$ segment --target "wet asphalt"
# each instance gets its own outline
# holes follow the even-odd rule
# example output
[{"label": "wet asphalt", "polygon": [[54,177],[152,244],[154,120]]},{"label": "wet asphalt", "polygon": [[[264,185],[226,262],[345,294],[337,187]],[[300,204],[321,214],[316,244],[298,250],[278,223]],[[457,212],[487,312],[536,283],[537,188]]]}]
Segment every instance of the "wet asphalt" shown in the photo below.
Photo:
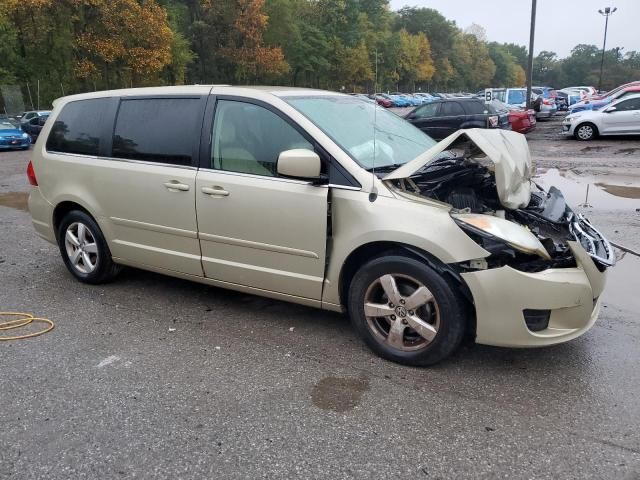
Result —
[{"label": "wet asphalt", "polygon": [[[449,360],[433,368],[409,368],[389,363],[373,355],[358,339],[344,316],[128,269],[111,285],[87,286],[74,281],[62,265],[57,248],[36,237],[24,208],[25,170],[30,152],[1,152],[0,157],[0,311],[28,311],[55,321],[54,331],[32,339],[0,343],[0,478],[22,479],[117,478],[575,478],[640,479],[640,306],[638,293],[640,260],[628,255],[611,272],[601,317],[590,332],[567,344],[538,350],[518,350],[465,345]],[[553,137],[554,121],[529,136],[535,160],[558,172],[606,169],[606,153],[582,152],[585,144]],[[612,203],[583,208],[609,237],[640,251],[640,214],[633,205]],[[640,151],[610,159],[631,188],[638,174]],[[638,139],[598,140],[611,150],[640,147]]]}]

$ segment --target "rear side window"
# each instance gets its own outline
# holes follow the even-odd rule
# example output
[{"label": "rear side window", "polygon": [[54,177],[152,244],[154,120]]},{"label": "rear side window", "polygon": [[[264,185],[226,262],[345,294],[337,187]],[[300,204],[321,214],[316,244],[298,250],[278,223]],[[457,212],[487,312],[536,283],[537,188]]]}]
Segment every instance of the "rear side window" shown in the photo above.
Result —
[{"label": "rear side window", "polygon": [[489,105],[487,105],[482,101],[468,101],[463,103],[467,113],[476,115],[477,114],[483,114],[487,113]]},{"label": "rear side window", "polygon": [[148,99],[134,99],[121,101],[115,124],[112,148],[112,157],[140,160],[178,165],[191,165],[194,147],[194,139],[199,136],[202,120],[200,116],[200,98],[150,98]]},{"label": "rear side window", "polygon": [[[46,147],[48,151],[89,155],[98,155],[103,126],[103,117],[107,109],[110,99],[106,98],[97,99],[81,100],[71,102],[65,105],[55,120],[47,140]],[[37,117],[32,120],[38,121]]]},{"label": "rear side window", "polygon": [[456,116],[465,114],[464,110],[458,102],[444,102],[441,107],[440,112],[440,116]]}]

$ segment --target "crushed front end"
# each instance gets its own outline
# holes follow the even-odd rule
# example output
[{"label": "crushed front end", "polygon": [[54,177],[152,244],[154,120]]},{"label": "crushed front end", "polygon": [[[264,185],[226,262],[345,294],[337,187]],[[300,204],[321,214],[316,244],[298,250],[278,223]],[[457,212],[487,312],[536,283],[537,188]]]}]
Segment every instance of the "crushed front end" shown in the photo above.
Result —
[{"label": "crushed front end", "polygon": [[[568,206],[562,193],[554,186],[545,191],[531,180],[528,147],[524,161],[505,157],[514,146],[514,137],[489,137],[489,146],[484,136],[460,135],[407,178],[386,179],[393,190],[412,193],[451,205],[451,217],[468,235],[488,252],[488,256],[455,265],[472,294],[476,315],[476,341],[483,344],[517,347],[541,346],[564,342],[580,335],[592,326],[597,317],[607,269],[615,263],[614,250],[604,236],[582,215],[575,212]],[[508,144],[504,149],[500,144],[501,140]]]}]

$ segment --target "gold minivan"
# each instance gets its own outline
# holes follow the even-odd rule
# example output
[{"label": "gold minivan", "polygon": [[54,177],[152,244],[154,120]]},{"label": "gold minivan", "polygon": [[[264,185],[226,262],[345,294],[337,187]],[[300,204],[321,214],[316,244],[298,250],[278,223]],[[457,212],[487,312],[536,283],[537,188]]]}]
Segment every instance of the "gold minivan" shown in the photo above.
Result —
[{"label": "gold minivan", "polygon": [[531,182],[532,165],[525,137],[507,130],[461,130],[438,143],[401,118],[363,99],[325,91],[276,87],[188,86],[107,91],[64,97],[55,102],[54,109],[35,146],[28,173],[32,188],[28,204],[37,233],[58,246],[68,270],[80,281],[94,284],[110,280],[126,265],[214,285],[349,314],[355,328],[374,351],[389,360],[412,365],[434,364],[451,354],[466,335],[483,344],[511,347],[545,346],[570,340],[590,329],[597,317],[607,269],[616,260],[611,246],[586,218],[572,211],[557,188],[544,191]]}]

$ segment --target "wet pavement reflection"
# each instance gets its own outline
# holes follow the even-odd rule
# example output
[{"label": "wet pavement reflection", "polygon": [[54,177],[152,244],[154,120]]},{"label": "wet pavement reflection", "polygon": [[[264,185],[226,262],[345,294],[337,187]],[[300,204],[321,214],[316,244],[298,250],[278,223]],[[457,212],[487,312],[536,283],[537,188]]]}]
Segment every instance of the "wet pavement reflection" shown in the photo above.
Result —
[{"label": "wet pavement reflection", "polygon": [[534,181],[546,190],[553,185],[562,191],[568,203],[572,208],[579,207],[597,210],[633,210],[640,209],[640,177],[616,175],[607,175],[597,176],[579,175],[571,171],[563,171],[556,169],[538,169]]}]

